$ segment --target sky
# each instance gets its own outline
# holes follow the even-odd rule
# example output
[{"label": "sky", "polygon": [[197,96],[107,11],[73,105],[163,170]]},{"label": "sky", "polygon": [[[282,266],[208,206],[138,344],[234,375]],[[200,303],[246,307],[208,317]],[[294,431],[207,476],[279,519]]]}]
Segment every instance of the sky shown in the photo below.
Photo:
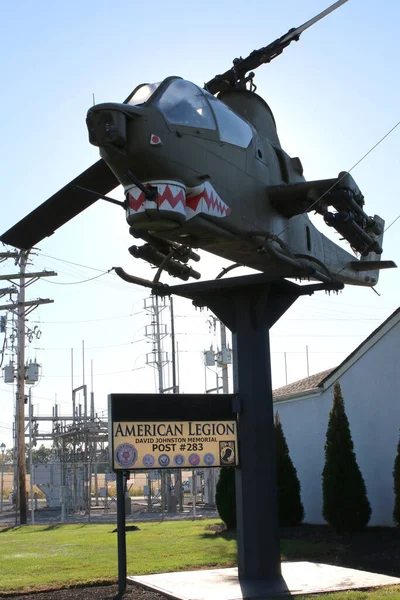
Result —
[{"label": "sky", "polygon": [[[89,144],[85,120],[87,110],[94,102],[121,101],[140,83],[157,81],[176,74],[200,85],[229,68],[235,56],[244,56],[313,17],[328,6],[327,0],[236,1],[168,2],[155,1],[148,3],[96,1],[57,3],[44,0],[38,4],[23,0],[3,5],[0,47],[2,134],[0,161],[2,168],[1,232],[6,230],[98,159],[98,150]],[[400,221],[394,222],[400,213],[396,177],[399,171],[400,126],[372,150],[373,146],[399,122],[399,96],[397,30],[400,14],[400,3],[393,1],[351,0],[306,32],[279,57],[256,71],[257,92],[267,101],[274,113],[282,146],[291,156],[300,156],[308,180],[334,177],[357,164],[351,173],[365,196],[367,213],[381,215],[390,227],[385,235],[383,258],[400,263]],[[101,200],[42,242],[31,255],[30,270],[55,270],[59,275],[36,283],[27,289],[27,299],[50,298],[55,303],[42,306],[29,315],[28,328],[39,327],[42,336],[28,344],[26,357],[42,364],[40,381],[32,390],[35,415],[50,415],[56,401],[63,415],[71,414],[71,389],[86,383],[94,391],[97,412],[106,410],[108,393],[155,392],[155,370],[145,362],[152,343],[144,336],[150,317],[143,307],[149,292],[118,280],[117,275],[105,273],[115,265],[146,279],[154,274],[150,267],[132,258],[126,249],[133,243],[122,210]],[[271,330],[271,357],[274,388],[337,365],[399,306],[399,271],[382,272],[376,290],[348,286],[339,294],[320,293],[299,299]],[[206,383],[202,352],[217,342],[209,321],[210,311],[196,311],[187,300],[175,299],[175,307],[181,392],[201,392],[215,386],[215,373],[208,370]],[[12,444],[13,386],[0,380],[0,443]],[[214,279],[226,262],[203,253],[199,268],[203,279]],[[0,274],[17,272],[12,259],[0,264]],[[339,235],[329,232],[320,218],[316,225],[339,244]],[[164,349],[169,352],[170,336],[164,338]],[[163,320],[168,325],[168,309],[163,310]],[[121,189],[110,194],[122,199]],[[165,369],[166,386],[171,378]],[[11,358],[7,349],[4,364]]]}]

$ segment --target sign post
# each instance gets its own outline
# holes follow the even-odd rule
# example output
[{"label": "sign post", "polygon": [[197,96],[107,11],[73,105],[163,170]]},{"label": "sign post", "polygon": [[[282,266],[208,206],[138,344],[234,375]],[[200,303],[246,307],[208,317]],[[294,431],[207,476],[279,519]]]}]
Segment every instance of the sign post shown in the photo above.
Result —
[{"label": "sign post", "polygon": [[120,596],[124,593],[126,589],[127,566],[126,551],[125,510],[124,475],[122,471],[118,471],[116,475],[117,507],[117,536],[118,540],[117,544],[118,548],[118,589]]}]

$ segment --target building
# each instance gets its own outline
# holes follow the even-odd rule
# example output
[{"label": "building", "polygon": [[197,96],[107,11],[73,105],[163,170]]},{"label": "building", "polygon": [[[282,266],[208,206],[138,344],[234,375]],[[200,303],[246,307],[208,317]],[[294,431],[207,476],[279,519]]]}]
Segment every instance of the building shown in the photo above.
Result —
[{"label": "building", "polygon": [[274,390],[274,409],[279,413],[291,456],[300,480],[305,516],[304,522],[314,524],[324,524],[322,513],[322,472],[324,465],[324,449],[329,412],[332,406],[334,382],[339,381],[342,389],[346,412],[349,420],[357,461],[364,478],[372,511],[370,525],[393,526],[392,514],[394,505],[393,470],[400,430],[400,307],[352,352],[338,367]]}]

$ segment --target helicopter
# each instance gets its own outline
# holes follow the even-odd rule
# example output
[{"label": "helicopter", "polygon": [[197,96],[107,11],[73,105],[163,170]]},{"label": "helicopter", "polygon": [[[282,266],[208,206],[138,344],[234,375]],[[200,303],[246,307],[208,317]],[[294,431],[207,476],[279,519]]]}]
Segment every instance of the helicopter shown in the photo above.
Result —
[{"label": "helicopter", "polygon": [[[207,82],[202,88],[177,76],[168,77],[161,82],[139,84],[122,103],[102,103],[89,108],[86,120],[90,143],[99,148],[101,159],[55,194],[0,237],[0,241],[23,250],[28,250],[98,200],[103,199],[123,207],[132,237],[145,243],[132,245],[129,249],[131,255],[147,262],[158,269],[154,281],[138,279],[115,267],[116,273],[128,281],[151,287],[157,286],[162,271],[185,281],[202,277],[189,263],[201,260],[197,248],[231,261],[232,267],[245,266],[278,278],[312,279],[328,284],[336,283],[375,287],[380,269],[396,267],[394,261],[381,261],[384,220],[377,215],[369,216],[364,210],[365,198],[349,172],[341,172],[336,178],[312,181],[305,181],[301,159],[289,156],[281,147],[273,114],[267,103],[256,92],[254,69],[273,60],[293,41],[298,41],[301,33],[349,0],[339,0],[315,17],[245,58],[236,58],[231,68]],[[313,211],[322,216],[326,225],[333,228],[349,243],[353,253],[348,252],[325,236],[314,225],[307,214]],[[125,201],[121,202],[106,195],[119,185],[124,187]]]}]

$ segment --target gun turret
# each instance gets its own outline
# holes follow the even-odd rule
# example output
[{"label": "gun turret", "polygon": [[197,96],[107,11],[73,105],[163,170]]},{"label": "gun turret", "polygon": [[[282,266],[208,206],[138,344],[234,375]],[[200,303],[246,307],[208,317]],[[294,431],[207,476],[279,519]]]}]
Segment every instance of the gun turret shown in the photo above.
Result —
[{"label": "gun turret", "polygon": [[254,75],[253,70],[264,64],[268,63],[281,54],[286,47],[293,41],[298,41],[301,33],[348,1],[349,0],[339,0],[310,20],[299,27],[290,29],[287,33],[268,45],[252,52],[245,58],[242,57],[234,59],[232,68],[221,75],[217,75],[203,86],[207,91],[214,95],[231,87],[240,87],[244,88],[249,81],[252,82]]}]

